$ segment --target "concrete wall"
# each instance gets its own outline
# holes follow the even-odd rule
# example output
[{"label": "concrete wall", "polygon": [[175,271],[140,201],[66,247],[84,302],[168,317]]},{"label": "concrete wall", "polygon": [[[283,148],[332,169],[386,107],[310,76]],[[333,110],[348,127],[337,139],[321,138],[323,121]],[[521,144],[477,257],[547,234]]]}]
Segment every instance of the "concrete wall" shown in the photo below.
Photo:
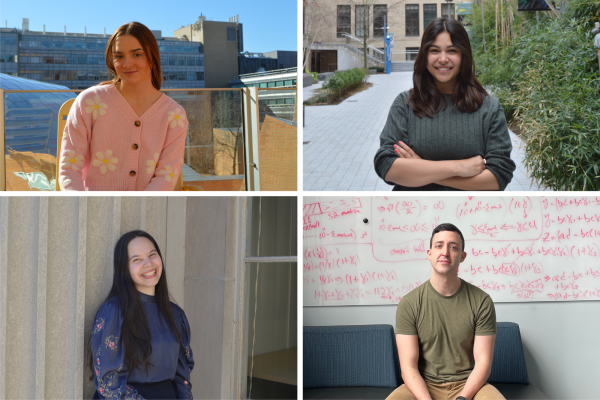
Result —
[{"label": "concrete wall", "polygon": [[175,300],[186,311],[191,327],[191,344],[197,362],[191,376],[195,398],[226,398],[232,396],[234,362],[237,346],[234,335],[236,327],[236,269],[240,264],[238,259],[242,201],[238,198],[173,197],[1,197],[0,202],[0,399],[57,399],[90,398],[94,390],[84,358],[84,347],[90,334],[95,313],[111,287],[113,271],[112,257],[115,243],[122,234],[133,229],[147,230],[157,241],[163,254],[165,269],[169,279],[169,289]]},{"label": "concrete wall", "polygon": [[[238,63],[237,24],[235,23],[210,21],[203,21],[201,33],[202,37],[201,41],[204,45],[205,63],[205,76],[206,88],[229,88],[229,81],[238,78],[239,74]],[[236,41],[227,41],[227,27],[234,27],[236,30]]]},{"label": "concrete wall", "polygon": [[[600,301],[573,301],[567,302],[496,303],[497,322],[518,322],[521,331],[527,367],[530,380],[551,399],[600,399],[600,393],[597,382],[598,367],[597,362],[600,357],[600,347],[598,343],[598,333],[600,329]],[[304,307],[303,317],[305,326],[381,324],[395,325],[396,306],[344,306],[342,307]]]}]

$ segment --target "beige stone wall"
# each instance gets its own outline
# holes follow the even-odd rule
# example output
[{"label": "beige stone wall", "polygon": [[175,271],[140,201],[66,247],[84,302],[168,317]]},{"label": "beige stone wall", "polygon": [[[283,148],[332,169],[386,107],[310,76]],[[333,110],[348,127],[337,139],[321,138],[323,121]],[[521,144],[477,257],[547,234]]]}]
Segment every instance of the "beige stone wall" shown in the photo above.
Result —
[{"label": "beige stone wall", "polygon": [[[406,50],[407,47],[420,47],[421,38],[425,28],[424,25],[423,4],[437,4],[437,17],[441,16],[442,8],[442,4],[448,4],[444,1],[418,0],[407,0],[402,2],[396,1],[386,1],[384,0],[375,2],[370,0],[308,0],[309,7],[313,4],[317,4],[324,10],[323,14],[326,14],[325,23],[321,25],[319,32],[316,36],[316,44],[320,40],[324,43],[346,43],[346,38],[337,38],[337,5],[351,5],[351,34],[356,36],[356,28],[355,24],[356,20],[355,7],[356,4],[371,4],[369,12],[371,20],[373,15],[373,3],[378,4],[388,4],[388,16],[389,32],[395,33],[395,42],[392,53]],[[419,4],[419,37],[406,36],[405,21],[405,6],[408,4]],[[383,38],[377,38],[373,37],[373,25],[370,25],[368,44],[378,48],[384,48],[384,43]],[[392,55],[392,61],[406,61],[404,54],[397,53]],[[306,15],[311,13],[308,11],[305,12],[305,29],[308,29],[308,19]]]},{"label": "beige stone wall", "polygon": [[233,382],[237,345],[235,341],[237,292],[235,275],[239,266],[242,198],[180,197],[2,197],[0,201],[0,399],[61,399],[90,398],[94,390],[84,356],[84,349],[96,311],[110,289],[112,282],[114,245],[122,234],[133,229],[147,230],[157,241],[162,251],[171,293],[178,304],[184,308],[191,326],[192,344],[196,362],[191,378],[194,396],[199,399],[230,398],[234,390]]}]

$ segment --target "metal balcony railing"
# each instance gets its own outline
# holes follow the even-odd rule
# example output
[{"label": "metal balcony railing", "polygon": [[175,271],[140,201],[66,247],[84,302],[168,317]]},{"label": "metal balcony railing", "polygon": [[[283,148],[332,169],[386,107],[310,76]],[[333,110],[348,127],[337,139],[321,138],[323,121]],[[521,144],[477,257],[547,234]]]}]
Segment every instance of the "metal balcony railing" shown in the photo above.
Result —
[{"label": "metal balcony railing", "polygon": [[[268,159],[270,150],[260,149],[261,124],[267,114],[279,121],[289,121],[295,128],[296,108],[296,88],[274,89],[259,89],[254,87],[229,89],[166,89],[162,90],[185,109],[189,122],[184,157],[183,176],[184,182],[203,187],[204,190],[243,190],[254,191],[261,190],[261,157]],[[0,90],[0,144],[3,149],[0,161],[0,190],[53,190],[56,182],[56,157],[58,125],[58,110],[64,102],[77,96],[82,90]],[[297,176],[292,180],[297,183]]]},{"label": "metal balcony railing", "polygon": [[[351,46],[362,50],[364,44],[364,40],[360,38],[353,35],[346,33],[342,33],[346,38],[346,44]],[[373,54],[372,57],[382,61],[386,60],[385,59],[385,52],[374,46],[367,44],[367,48],[372,50]],[[352,43],[354,42],[360,44],[360,47]]]}]

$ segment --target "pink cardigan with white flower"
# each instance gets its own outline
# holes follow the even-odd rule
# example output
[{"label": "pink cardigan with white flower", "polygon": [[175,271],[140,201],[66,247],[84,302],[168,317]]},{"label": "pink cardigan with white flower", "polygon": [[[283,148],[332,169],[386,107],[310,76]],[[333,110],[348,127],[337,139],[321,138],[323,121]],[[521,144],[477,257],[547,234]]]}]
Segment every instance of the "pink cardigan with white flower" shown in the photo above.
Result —
[{"label": "pink cardigan with white flower", "polygon": [[59,170],[59,180],[62,190],[97,190],[101,191],[148,190],[152,191],[173,190],[182,169],[185,142],[188,124],[184,109],[168,96],[164,94],[139,118],[117,88],[112,84],[91,87],[78,95],[69,113],[62,141]]}]

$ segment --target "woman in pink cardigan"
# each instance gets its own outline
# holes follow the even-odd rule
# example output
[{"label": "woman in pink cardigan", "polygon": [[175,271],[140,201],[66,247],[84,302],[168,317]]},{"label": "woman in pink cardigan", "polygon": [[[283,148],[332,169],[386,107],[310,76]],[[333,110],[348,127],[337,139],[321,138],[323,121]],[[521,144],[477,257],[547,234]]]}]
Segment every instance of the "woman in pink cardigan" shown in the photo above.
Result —
[{"label": "woman in pink cardigan", "polygon": [[62,141],[59,170],[59,182],[63,190],[94,190],[99,191],[145,190],[152,191],[173,190],[181,172],[188,121],[184,109],[172,99],[159,91],[162,80],[158,45],[151,31],[141,23],[133,22],[120,26],[107,42],[106,61],[108,68],[115,76],[114,80],[105,82],[84,91],[77,97],[69,113]]}]

